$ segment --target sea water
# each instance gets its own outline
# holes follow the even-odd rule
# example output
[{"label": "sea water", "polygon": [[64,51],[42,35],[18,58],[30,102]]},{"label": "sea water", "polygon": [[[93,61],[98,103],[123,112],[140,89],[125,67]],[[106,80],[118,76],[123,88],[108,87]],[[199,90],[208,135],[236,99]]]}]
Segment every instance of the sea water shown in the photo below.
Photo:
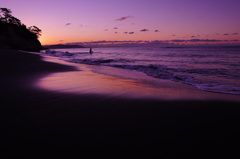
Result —
[{"label": "sea water", "polygon": [[196,47],[174,48],[150,47],[111,47],[107,48],[93,48],[93,54],[89,54],[89,48],[79,48],[47,50],[43,53],[52,56],[56,56],[68,62],[79,63],[91,65],[101,65],[120,68],[123,69],[129,69],[139,71],[156,78],[170,80],[192,85],[202,90],[221,93],[236,94],[240,94],[240,48],[234,47],[202,47],[204,48]]}]

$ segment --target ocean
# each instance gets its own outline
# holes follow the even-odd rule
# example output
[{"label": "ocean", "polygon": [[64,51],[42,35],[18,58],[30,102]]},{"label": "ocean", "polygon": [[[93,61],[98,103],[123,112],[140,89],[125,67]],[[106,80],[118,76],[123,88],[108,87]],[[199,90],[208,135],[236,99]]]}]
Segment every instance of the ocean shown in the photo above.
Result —
[{"label": "ocean", "polygon": [[197,47],[175,48],[149,47],[110,47],[106,48],[93,48],[93,54],[89,54],[89,48],[81,48],[59,49],[47,50],[41,53],[48,55],[58,57],[62,60],[70,62],[92,65],[97,65],[114,67],[139,71],[156,78],[169,80],[179,82],[197,87],[199,89],[206,91],[230,94],[240,94],[240,48],[234,47],[202,47],[204,48]]}]

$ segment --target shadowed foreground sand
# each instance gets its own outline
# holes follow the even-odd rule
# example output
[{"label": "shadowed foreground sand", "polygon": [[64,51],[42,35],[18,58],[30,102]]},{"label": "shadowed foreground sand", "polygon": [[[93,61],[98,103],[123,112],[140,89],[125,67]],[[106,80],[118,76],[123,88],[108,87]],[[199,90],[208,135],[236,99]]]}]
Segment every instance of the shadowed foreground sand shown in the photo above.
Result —
[{"label": "shadowed foreground sand", "polygon": [[136,158],[140,157],[153,158],[239,158],[239,143],[240,139],[239,135],[240,131],[239,125],[240,117],[240,111],[239,102],[214,100],[184,100],[172,101],[123,98],[107,96],[103,94],[98,95],[57,92],[53,90],[46,90],[31,86],[39,79],[49,74],[58,72],[77,71],[75,67],[42,61],[40,56],[36,54],[32,54],[10,50],[0,50],[1,76],[0,139],[1,148],[0,153],[1,158],[57,158],[61,157],[70,158],[90,158],[94,157],[111,158]]}]

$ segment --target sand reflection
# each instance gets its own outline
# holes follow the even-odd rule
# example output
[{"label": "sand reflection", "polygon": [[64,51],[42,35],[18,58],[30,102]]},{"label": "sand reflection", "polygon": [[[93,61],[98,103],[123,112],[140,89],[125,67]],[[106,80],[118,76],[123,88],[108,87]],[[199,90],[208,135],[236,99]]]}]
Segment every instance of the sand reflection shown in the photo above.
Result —
[{"label": "sand reflection", "polygon": [[42,89],[66,93],[82,94],[86,95],[91,94],[105,95],[109,97],[134,98],[156,99],[163,100],[220,100],[224,100],[239,101],[239,96],[233,95],[214,93],[202,91],[192,86],[166,80],[162,80],[151,77],[139,72],[135,71],[109,67],[103,66],[95,66],[80,64],[75,64],[62,61],[52,58],[48,57],[44,59],[45,61],[61,63],[67,65],[75,66],[79,70],[67,72],[54,73],[42,78],[37,82],[35,86]]},{"label": "sand reflection", "polygon": [[203,92],[193,87],[174,82],[161,80],[137,80],[133,79],[121,78],[95,73],[90,71],[85,68],[83,71],[76,71],[59,73],[55,73],[41,79],[37,82],[37,86],[43,89],[67,93],[88,94],[95,94],[106,95],[110,97],[135,98],[143,98],[154,99],[169,100],[201,99],[205,99],[209,97],[208,92]]}]

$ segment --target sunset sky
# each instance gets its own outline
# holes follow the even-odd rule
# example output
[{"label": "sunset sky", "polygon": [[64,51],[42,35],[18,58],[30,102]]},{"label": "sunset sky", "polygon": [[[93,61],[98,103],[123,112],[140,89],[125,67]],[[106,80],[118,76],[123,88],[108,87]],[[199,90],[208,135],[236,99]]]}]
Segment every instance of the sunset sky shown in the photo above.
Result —
[{"label": "sunset sky", "polygon": [[185,40],[198,39],[205,40],[207,39],[220,41],[225,40],[239,42],[240,38],[240,0],[0,0],[0,7],[12,9],[12,15],[20,19],[25,25],[29,26],[36,25],[43,31],[40,40],[43,45],[51,44],[96,41],[125,41],[130,40],[134,41],[145,40],[149,41],[158,40],[164,41],[171,40]]}]

